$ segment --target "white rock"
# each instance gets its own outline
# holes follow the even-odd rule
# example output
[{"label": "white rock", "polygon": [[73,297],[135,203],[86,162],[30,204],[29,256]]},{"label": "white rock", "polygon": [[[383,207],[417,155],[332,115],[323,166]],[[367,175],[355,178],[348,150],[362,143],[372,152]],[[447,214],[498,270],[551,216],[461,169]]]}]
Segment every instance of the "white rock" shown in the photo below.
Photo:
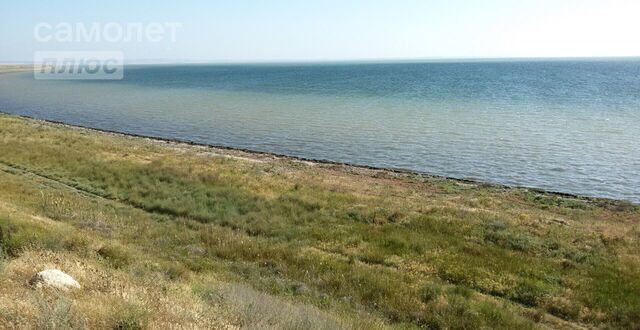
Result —
[{"label": "white rock", "polygon": [[56,288],[62,290],[67,291],[71,289],[80,289],[81,287],[79,283],[72,277],[61,271],[56,269],[48,269],[50,270],[45,270],[38,273],[30,280],[31,284],[37,287],[40,287],[44,286]]}]

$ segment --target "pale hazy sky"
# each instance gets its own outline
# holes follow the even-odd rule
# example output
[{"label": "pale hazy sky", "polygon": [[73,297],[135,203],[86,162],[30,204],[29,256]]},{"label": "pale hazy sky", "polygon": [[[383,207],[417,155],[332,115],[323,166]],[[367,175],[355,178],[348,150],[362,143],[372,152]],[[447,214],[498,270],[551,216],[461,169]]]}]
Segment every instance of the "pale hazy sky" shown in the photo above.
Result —
[{"label": "pale hazy sky", "polygon": [[[15,61],[31,61],[34,51],[63,50],[109,50],[124,51],[127,60],[158,59],[178,61],[239,62],[266,61],[319,61],[328,60],[532,57],[640,56],[640,1],[636,0],[347,0],[277,0],[265,1],[253,0],[217,1],[195,0],[173,1],[150,0],[72,1],[21,1],[3,1],[0,25],[0,62]],[[144,24],[174,22],[183,24],[176,34],[176,39],[159,42],[37,42],[34,36],[34,26],[42,22],[54,25],[65,22],[86,24],[115,22],[119,24],[139,22]]]}]

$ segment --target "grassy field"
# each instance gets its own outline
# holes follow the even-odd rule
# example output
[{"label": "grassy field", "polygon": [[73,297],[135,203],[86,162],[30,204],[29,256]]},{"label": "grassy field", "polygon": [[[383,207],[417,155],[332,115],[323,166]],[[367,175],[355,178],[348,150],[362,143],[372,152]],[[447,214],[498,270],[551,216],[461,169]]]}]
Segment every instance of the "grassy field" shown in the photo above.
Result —
[{"label": "grassy field", "polygon": [[[587,199],[346,166],[303,162],[292,159],[123,136],[8,116],[0,114],[0,325],[9,328],[200,328],[285,328],[289,329],[392,328],[474,329],[479,328],[640,328],[640,207],[623,202]],[[57,267],[78,279],[84,289],[69,293],[33,289],[26,283],[33,274],[48,267]]]}]

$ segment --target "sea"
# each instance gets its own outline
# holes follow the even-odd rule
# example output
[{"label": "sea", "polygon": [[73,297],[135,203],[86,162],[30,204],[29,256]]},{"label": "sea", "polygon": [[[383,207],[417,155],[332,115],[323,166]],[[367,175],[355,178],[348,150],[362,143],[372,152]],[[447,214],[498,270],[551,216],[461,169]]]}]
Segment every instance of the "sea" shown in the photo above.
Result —
[{"label": "sea", "polygon": [[586,196],[611,198],[640,203],[640,59],[565,59],[561,60],[512,60],[286,64],[182,65],[126,65],[123,80],[36,80],[32,72],[0,74],[0,111],[8,113],[114,131],[314,159],[385,168],[406,170],[439,176],[526,187]]}]

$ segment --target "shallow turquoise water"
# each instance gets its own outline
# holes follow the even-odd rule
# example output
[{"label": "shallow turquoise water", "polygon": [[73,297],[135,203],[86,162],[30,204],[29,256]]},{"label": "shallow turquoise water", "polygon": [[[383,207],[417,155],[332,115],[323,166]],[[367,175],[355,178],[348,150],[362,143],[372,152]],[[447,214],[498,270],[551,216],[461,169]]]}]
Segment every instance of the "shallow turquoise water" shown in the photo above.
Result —
[{"label": "shallow turquoise water", "polygon": [[452,63],[417,63],[326,65],[164,66],[126,67],[124,81],[37,81],[28,73],[0,75],[0,111],[112,130],[299,156],[374,166],[407,169],[432,174],[594,196],[640,201],[640,61],[602,61],[567,61]]}]

